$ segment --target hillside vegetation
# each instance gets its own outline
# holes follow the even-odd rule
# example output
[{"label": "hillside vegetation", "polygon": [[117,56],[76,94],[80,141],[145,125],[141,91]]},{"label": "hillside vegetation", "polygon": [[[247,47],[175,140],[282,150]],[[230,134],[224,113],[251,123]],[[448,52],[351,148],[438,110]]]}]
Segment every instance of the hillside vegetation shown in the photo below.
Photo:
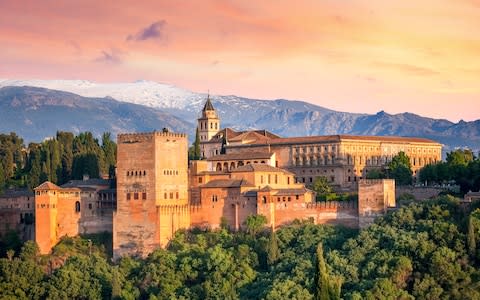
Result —
[{"label": "hillside vegetation", "polygon": [[0,259],[0,298],[7,299],[270,299],[480,299],[480,209],[463,211],[457,200],[448,195],[437,199],[411,204],[387,215],[366,229],[358,231],[339,227],[298,222],[273,233],[266,229],[235,233],[224,230],[209,232],[197,230],[179,232],[166,250],[159,249],[145,259],[126,257],[113,264],[102,243],[111,243],[107,235],[100,237],[66,238],[54,248],[52,255],[39,257],[35,243],[27,242],[20,251],[7,250],[7,257]]}]

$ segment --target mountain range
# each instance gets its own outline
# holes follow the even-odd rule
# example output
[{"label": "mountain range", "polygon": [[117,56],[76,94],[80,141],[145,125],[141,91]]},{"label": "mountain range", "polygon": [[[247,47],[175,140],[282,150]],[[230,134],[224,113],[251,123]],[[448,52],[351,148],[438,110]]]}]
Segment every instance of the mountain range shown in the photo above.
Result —
[{"label": "mountain range", "polygon": [[[80,80],[0,80],[0,132],[14,131],[29,141],[37,141],[55,134],[56,130],[66,130],[76,132],[89,130],[98,135],[105,131],[114,133],[136,131],[160,130],[165,126],[172,130],[186,132],[193,138],[197,118],[207,96],[203,93],[196,93],[170,85],[148,81],[138,81],[131,83],[112,83],[106,84]],[[413,136],[430,138],[444,144],[445,151],[460,147],[469,147],[476,152],[480,150],[480,120],[454,123],[448,120],[427,118],[411,113],[389,114],[382,111],[375,114],[364,114],[340,112],[305,102],[281,99],[275,100],[262,100],[245,98],[232,95],[224,96],[211,95],[212,102],[219,113],[223,127],[232,127],[238,129],[266,129],[282,136],[298,136],[340,134]]]}]

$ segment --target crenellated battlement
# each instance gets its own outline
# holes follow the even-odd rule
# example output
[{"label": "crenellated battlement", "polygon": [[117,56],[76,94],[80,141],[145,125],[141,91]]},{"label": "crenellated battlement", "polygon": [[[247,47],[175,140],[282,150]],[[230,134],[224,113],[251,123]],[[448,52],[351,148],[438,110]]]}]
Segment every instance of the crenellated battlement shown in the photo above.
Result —
[{"label": "crenellated battlement", "polygon": [[122,133],[117,135],[117,139],[118,143],[133,143],[145,141],[151,141],[154,136],[164,137],[179,138],[187,138],[187,134],[183,133],[164,132],[162,131],[152,131],[154,132],[150,132],[128,133]]}]

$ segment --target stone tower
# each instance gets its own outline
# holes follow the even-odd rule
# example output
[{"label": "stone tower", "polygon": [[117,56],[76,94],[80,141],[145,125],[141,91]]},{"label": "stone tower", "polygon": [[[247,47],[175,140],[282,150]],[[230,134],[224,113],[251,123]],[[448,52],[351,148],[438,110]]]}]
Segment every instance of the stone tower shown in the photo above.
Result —
[{"label": "stone tower", "polygon": [[188,143],[186,135],[167,132],[155,132],[151,133],[123,134],[117,136],[117,210],[114,214],[113,225],[113,253],[115,258],[126,255],[134,255],[144,257],[157,248],[166,246],[176,230],[188,227],[190,223],[188,205]]},{"label": "stone tower", "polygon": [[198,127],[200,139],[200,143],[203,143],[211,140],[211,139],[220,129],[220,120],[217,113],[212,104],[208,94],[207,100],[202,111],[202,115],[198,120]]},{"label": "stone tower", "polygon": [[80,190],[76,188],[61,188],[54,184],[47,181],[34,189],[35,193],[35,240],[38,245],[41,254],[48,254],[57,243],[62,236],[75,236],[79,234],[79,221],[81,217],[81,205]]}]

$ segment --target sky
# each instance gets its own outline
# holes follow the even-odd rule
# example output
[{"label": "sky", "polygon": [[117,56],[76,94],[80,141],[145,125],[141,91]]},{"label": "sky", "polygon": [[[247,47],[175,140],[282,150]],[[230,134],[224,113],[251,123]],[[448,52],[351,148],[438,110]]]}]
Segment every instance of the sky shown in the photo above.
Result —
[{"label": "sky", "polygon": [[81,79],[99,82],[129,82],[137,80],[149,80],[171,84],[194,91],[223,95],[235,95],[259,99],[282,99],[302,100],[340,111],[374,113],[383,110],[389,113],[410,112],[430,117],[469,121],[480,119],[480,0],[428,0],[416,1],[352,0],[240,1],[218,0],[146,1],[94,0],[34,1],[0,0],[0,79]]}]

